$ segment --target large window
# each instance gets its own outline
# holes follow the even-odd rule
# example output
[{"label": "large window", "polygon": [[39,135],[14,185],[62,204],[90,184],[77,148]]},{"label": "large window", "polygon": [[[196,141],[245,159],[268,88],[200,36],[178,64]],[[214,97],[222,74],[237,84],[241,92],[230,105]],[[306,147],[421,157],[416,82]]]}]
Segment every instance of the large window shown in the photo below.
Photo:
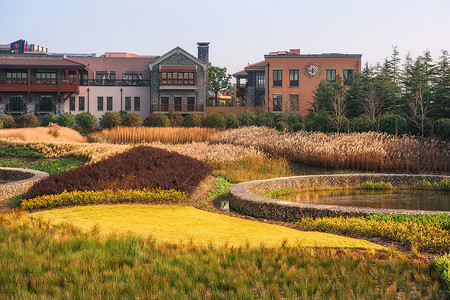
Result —
[{"label": "large window", "polygon": [[194,85],[196,84],[195,79],[195,72],[162,72],[161,74],[160,81],[161,85]]},{"label": "large window", "polygon": [[136,71],[125,71],[123,75],[123,84],[126,85],[142,85],[142,76],[140,72]]},{"label": "large window", "polygon": [[182,111],[182,97],[178,96],[175,96],[174,99],[174,111]]},{"label": "large window", "polygon": [[343,74],[344,84],[347,85],[351,85],[353,80],[353,69],[345,69],[343,70]]},{"label": "large window", "polygon": [[40,95],[39,98],[39,102],[38,111],[43,111],[48,112],[53,111],[53,97],[50,95]]},{"label": "large window", "polygon": [[98,103],[98,111],[103,111],[103,103],[104,105],[103,97],[97,97]]},{"label": "large window", "polygon": [[289,101],[289,112],[293,112],[295,113],[299,112],[299,94],[290,94]]},{"label": "large window", "polygon": [[255,74],[256,78],[256,88],[260,89],[264,89],[265,87],[265,73],[259,73],[259,72]]},{"label": "large window", "polygon": [[326,72],[327,80],[331,82],[335,82],[336,80],[336,69],[327,69]]},{"label": "large window", "polygon": [[125,97],[125,111],[131,111],[131,97]]},{"label": "large window", "polygon": [[289,73],[290,87],[298,87],[299,85],[299,70],[297,69],[291,69]]},{"label": "large window", "polygon": [[282,70],[276,69],[274,70],[273,71],[273,86],[276,87],[281,87],[282,85]]},{"label": "large window", "polygon": [[80,96],[79,99],[79,111],[84,111],[85,109],[85,98],[84,96]]},{"label": "large window", "polygon": [[169,97],[165,96],[162,96],[161,99],[161,111],[169,111]]},{"label": "large window", "polygon": [[187,111],[195,111],[195,97],[191,96],[188,96],[187,99]]},{"label": "large window", "polygon": [[75,111],[75,97],[71,96],[69,99],[69,110],[71,111]]},{"label": "large window", "polygon": [[107,111],[112,111],[113,109],[113,97],[107,97]]},{"label": "large window", "polygon": [[23,71],[9,71],[6,73],[7,77],[7,83],[10,84],[27,84],[27,72]]},{"label": "large window", "polygon": [[22,95],[11,95],[10,98],[10,105],[9,110],[12,111],[21,111],[25,110],[24,96]]},{"label": "large window", "polygon": [[48,84],[56,84],[56,72],[52,71],[37,71],[36,74],[36,84],[43,84],[41,85]]},{"label": "large window", "polygon": [[140,111],[140,97],[134,97],[134,111]]},{"label": "large window", "polygon": [[115,85],[115,79],[116,79],[115,75],[115,71],[97,71],[95,77],[97,86],[98,85],[107,86],[111,86]]},{"label": "large window", "polygon": [[281,112],[282,110],[282,94],[273,94],[273,111],[276,112]]}]

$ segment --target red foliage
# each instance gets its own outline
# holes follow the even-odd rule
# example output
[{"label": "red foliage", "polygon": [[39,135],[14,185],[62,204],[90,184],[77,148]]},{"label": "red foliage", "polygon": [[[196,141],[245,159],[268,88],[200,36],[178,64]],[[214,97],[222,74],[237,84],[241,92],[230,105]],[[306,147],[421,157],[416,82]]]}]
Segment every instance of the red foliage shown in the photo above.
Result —
[{"label": "red foliage", "polygon": [[99,162],[52,175],[34,184],[28,192],[22,196],[25,200],[43,195],[58,194],[64,191],[96,191],[106,189],[137,189],[150,188],[173,189],[190,193],[195,189],[202,180],[212,173],[212,168],[203,162],[187,156],[161,149],[145,146],[134,147],[129,151]]}]

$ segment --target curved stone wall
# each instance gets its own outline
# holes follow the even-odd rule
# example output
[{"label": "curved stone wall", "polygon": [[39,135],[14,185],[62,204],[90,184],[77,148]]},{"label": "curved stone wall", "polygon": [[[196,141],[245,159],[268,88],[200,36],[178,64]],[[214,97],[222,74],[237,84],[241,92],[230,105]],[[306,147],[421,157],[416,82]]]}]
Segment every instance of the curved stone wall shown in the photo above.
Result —
[{"label": "curved stone wall", "polygon": [[49,175],[48,173],[29,169],[11,168],[4,168],[0,167],[0,178],[11,182],[4,184],[0,184],[0,202],[3,202],[11,198],[16,195],[21,194],[25,192],[37,181]]},{"label": "curved stone wall", "polygon": [[247,182],[234,185],[230,188],[231,197],[229,203],[230,209],[240,213],[259,218],[291,222],[296,221],[304,217],[314,217],[361,216],[378,213],[389,214],[431,214],[437,212],[429,211],[406,210],[392,209],[377,209],[345,206],[329,205],[316,205],[299,203],[286,201],[259,196],[258,194],[263,194],[266,189],[272,190],[281,189],[302,189],[314,186],[352,186],[361,184],[367,181],[378,182],[389,182],[396,187],[405,187],[410,186],[422,180],[426,180],[432,183],[440,181],[447,176],[429,175],[365,174],[341,174],[337,175],[327,175],[297,176]]}]

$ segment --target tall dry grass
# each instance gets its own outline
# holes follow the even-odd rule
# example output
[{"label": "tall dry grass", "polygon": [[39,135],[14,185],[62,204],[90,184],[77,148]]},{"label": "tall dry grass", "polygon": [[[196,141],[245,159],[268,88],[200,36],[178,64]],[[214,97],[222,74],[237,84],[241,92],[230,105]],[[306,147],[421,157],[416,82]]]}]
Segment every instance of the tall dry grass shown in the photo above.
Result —
[{"label": "tall dry grass", "polygon": [[78,143],[86,142],[86,138],[76,131],[70,128],[65,127],[53,126],[47,127],[25,128],[1,129],[0,132],[0,140],[11,142],[80,142]]},{"label": "tall dry grass", "polygon": [[126,144],[158,142],[167,143],[184,143],[209,141],[217,135],[221,131],[217,129],[194,127],[189,128],[177,127],[162,128],[158,127],[117,127],[110,130],[105,130],[100,133],[92,135],[89,139],[94,140],[106,140],[113,143]]},{"label": "tall dry grass", "polygon": [[282,156],[299,163],[326,168],[353,169],[368,171],[386,171],[416,173],[425,172],[449,173],[450,169],[450,146],[448,142],[431,139],[421,139],[410,136],[396,136],[374,132],[343,134],[327,134],[315,132],[282,133],[274,129],[259,127],[244,127],[238,129],[225,131],[219,134],[212,142],[244,146],[250,146],[270,154]]}]

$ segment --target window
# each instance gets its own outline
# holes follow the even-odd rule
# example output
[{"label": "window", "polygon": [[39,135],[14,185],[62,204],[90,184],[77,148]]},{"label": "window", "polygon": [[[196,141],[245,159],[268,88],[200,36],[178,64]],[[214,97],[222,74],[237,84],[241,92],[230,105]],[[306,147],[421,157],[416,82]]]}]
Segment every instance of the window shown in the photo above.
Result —
[{"label": "window", "polygon": [[298,87],[299,85],[299,70],[297,69],[291,69],[289,73],[290,87]]},{"label": "window", "polygon": [[290,94],[289,103],[289,112],[299,112],[299,94]]},{"label": "window", "polygon": [[336,80],[336,69],[327,69],[326,72],[327,80],[331,82],[335,82]]},{"label": "window", "polygon": [[163,85],[194,85],[196,84],[195,79],[195,72],[162,72],[160,76],[160,84]]},{"label": "window", "polygon": [[51,95],[40,95],[39,98],[39,102],[38,111],[43,111],[48,112],[53,111],[53,99]]},{"label": "window", "polygon": [[112,111],[113,109],[113,97],[107,97],[107,111]]},{"label": "window", "polygon": [[69,100],[69,110],[71,111],[75,111],[75,97],[70,97]]},{"label": "window", "polygon": [[97,71],[95,77],[97,85],[108,86],[114,86],[115,84],[115,71]]},{"label": "window", "polygon": [[125,111],[131,111],[131,97],[125,97]]},{"label": "window", "polygon": [[174,99],[174,111],[182,111],[182,97],[178,96],[175,96]]},{"label": "window", "polygon": [[273,86],[276,87],[281,87],[282,85],[282,70],[278,70],[273,70]]},{"label": "window", "polygon": [[134,111],[140,111],[140,97],[134,97]]},{"label": "window", "polygon": [[87,85],[88,85],[88,74],[81,74],[80,79],[80,85],[84,86]]},{"label": "window", "polygon": [[165,96],[161,97],[161,111],[169,111],[169,97]]},{"label": "window", "polygon": [[85,98],[84,96],[80,96],[79,99],[79,111],[84,111],[85,109]]},{"label": "window", "polygon": [[23,95],[11,95],[10,98],[10,105],[9,110],[12,111],[22,111],[26,109],[26,108]]},{"label": "window", "polygon": [[142,85],[142,76],[140,72],[136,71],[128,71],[123,73],[123,81],[124,85],[134,85],[132,86],[138,85]]},{"label": "window", "polygon": [[98,101],[98,111],[103,111],[103,97],[97,97]]},{"label": "window", "polygon": [[282,94],[273,94],[273,111],[276,112],[281,112],[282,110]]},{"label": "window", "polygon": [[353,69],[345,69],[343,70],[344,84],[346,85],[350,85],[352,84],[353,76]]},{"label": "window", "polygon": [[48,71],[36,71],[36,84],[56,84],[56,72]]},{"label": "window", "polygon": [[256,88],[260,89],[264,89],[265,87],[265,73],[257,73],[255,74],[256,78]]},{"label": "window", "polygon": [[195,111],[195,97],[189,96],[187,98],[187,111]]},{"label": "window", "polygon": [[11,72],[7,72],[7,79],[9,80],[5,81],[10,84],[10,83],[15,84],[27,84],[27,72],[21,71],[13,71]]}]

